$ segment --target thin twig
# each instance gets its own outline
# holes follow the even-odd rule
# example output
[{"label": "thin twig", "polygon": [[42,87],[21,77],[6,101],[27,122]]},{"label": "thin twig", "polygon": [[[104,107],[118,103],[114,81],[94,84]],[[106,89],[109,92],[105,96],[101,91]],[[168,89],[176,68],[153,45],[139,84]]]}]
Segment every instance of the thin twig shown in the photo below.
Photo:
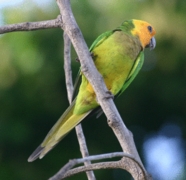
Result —
[{"label": "thin twig", "polygon": [[[85,158],[89,156],[88,147],[87,149],[86,141],[83,131],[81,124],[80,124],[78,125],[77,125],[75,129],[76,129],[76,132],[80,148],[81,153],[83,158]],[[93,172],[94,171],[88,171],[86,172],[88,179],[89,180],[96,180],[95,176]],[[88,159],[85,161],[84,162],[85,166],[92,164],[90,163],[92,162]]]},{"label": "thin twig", "polygon": [[131,158],[131,159],[136,161],[137,162],[134,158],[134,157],[129,154],[128,154],[121,152],[116,152],[112,153],[108,153],[99,155],[93,155],[83,158],[75,159],[70,161],[74,161],[74,163],[75,165],[73,166],[86,162],[84,161],[93,161],[105,159],[109,159],[117,157],[126,157]]},{"label": "thin twig", "polygon": [[65,77],[67,92],[68,100],[71,105],[73,93],[74,90],[72,78],[71,61],[71,42],[67,34],[64,32],[63,36],[64,42],[64,67]]},{"label": "thin twig", "polygon": [[[73,90],[74,90],[73,85],[72,79],[71,62],[71,42],[67,34],[64,31],[63,39],[64,37],[64,67],[66,83],[68,98],[70,104],[72,102]],[[80,124],[75,127],[77,137],[79,144],[81,153],[83,158],[89,156],[88,148],[87,147],[85,138],[81,124]],[[86,172],[88,179],[89,180],[96,180],[95,176],[93,172],[94,171],[90,171]],[[84,162],[85,166],[90,164],[92,163],[88,160]]]},{"label": "thin twig", "polygon": [[57,28],[61,27],[62,22],[61,21],[61,16],[59,15],[56,19],[43,21],[33,22],[27,22],[15,24],[13,24],[2,26],[0,28],[0,34],[8,33],[8,32],[25,31],[30,31],[42,29]]}]

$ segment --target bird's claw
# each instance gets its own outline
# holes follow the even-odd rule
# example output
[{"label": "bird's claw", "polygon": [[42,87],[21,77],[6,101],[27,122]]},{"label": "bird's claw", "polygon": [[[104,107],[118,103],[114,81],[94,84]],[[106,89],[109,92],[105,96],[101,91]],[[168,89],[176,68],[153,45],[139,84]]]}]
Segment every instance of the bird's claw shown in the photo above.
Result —
[{"label": "bird's claw", "polygon": [[76,62],[80,62],[79,58],[78,57],[74,60],[76,60]]},{"label": "bird's claw", "polygon": [[114,95],[110,92],[112,91],[107,90],[109,91],[106,91],[106,95],[105,98],[107,99],[111,98],[114,99]]},{"label": "bird's claw", "polygon": [[94,57],[94,56],[93,52],[90,52],[90,55],[93,59]]},{"label": "bird's claw", "polygon": [[[94,54],[91,52],[90,51],[90,55],[93,59],[94,58]],[[76,60],[76,62],[80,62],[80,61],[78,57],[74,60]]]}]

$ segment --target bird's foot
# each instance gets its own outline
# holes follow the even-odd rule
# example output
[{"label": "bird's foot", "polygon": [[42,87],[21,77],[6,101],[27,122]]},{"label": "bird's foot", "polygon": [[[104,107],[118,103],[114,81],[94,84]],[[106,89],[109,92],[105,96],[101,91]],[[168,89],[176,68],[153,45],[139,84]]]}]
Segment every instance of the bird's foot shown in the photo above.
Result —
[{"label": "bird's foot", "polygon": [[93,53],[94,52],[90,52],[90,55],[93,59],[95,57]]},{"label": "bird's foot", "polygon": [[[90,55],[93,59],[94,57],[94,55],[91,51]],[[79,58],[78,57],[74,60],[76,60],[76,62],[80,62]]]},{"label": "bird's foot", "polygon": [[80,62],[79,58],[78,57],[74,60],[76,60],[76,62]]},{"label": "bird's foot", "polygon": [[114,95],[110,92],[112,91],[107,90],[109,91],[106,91],[106,95],[105,98],[107,99],[111,98],[114,99]]}]

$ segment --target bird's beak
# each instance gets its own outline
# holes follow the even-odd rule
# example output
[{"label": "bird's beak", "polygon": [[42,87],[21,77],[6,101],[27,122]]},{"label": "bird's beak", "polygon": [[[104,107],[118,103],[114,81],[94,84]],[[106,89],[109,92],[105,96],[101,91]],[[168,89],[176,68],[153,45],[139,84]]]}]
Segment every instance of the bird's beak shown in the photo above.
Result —
[{"label": "bird's beak", "polygon": [[152,50],[156,47],[156,41],[154,37],[152,37],[150,41],[149,47],[151,51]]}]

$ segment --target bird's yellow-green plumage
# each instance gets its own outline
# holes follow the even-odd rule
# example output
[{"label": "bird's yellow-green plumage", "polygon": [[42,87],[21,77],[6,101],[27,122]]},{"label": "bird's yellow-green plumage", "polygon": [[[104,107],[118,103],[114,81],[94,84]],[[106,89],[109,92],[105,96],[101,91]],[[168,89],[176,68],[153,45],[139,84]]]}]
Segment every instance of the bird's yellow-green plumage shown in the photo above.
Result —
[{"label": "bird's yellow-green plumage", "polygon": [[[131,20],[127,21],[124,21],[121,26],[112,31],[105,32],[96,39],[90,48],[91,53],[96,67],[101,74],[108,89],[113,95],[121,94],[129,85],[137,75],[142,66],[144,58],[144,53],[143,51],[145,47],[150,47],[152,50],[155,46],[155,38],[154,40],[155,31],[153,27],[148,23],[144,21],[136,20]],[[96,99],[96,95],[91,85],[82,73],[82,79],[78,94],[76,98],[59,119],[50,131],[42,143],[31,155],[28,160],[29,162],[33,161],[38,158],[41,158],[49,151],[71,130],[79,123],[94,109],[99,106]]]}]

